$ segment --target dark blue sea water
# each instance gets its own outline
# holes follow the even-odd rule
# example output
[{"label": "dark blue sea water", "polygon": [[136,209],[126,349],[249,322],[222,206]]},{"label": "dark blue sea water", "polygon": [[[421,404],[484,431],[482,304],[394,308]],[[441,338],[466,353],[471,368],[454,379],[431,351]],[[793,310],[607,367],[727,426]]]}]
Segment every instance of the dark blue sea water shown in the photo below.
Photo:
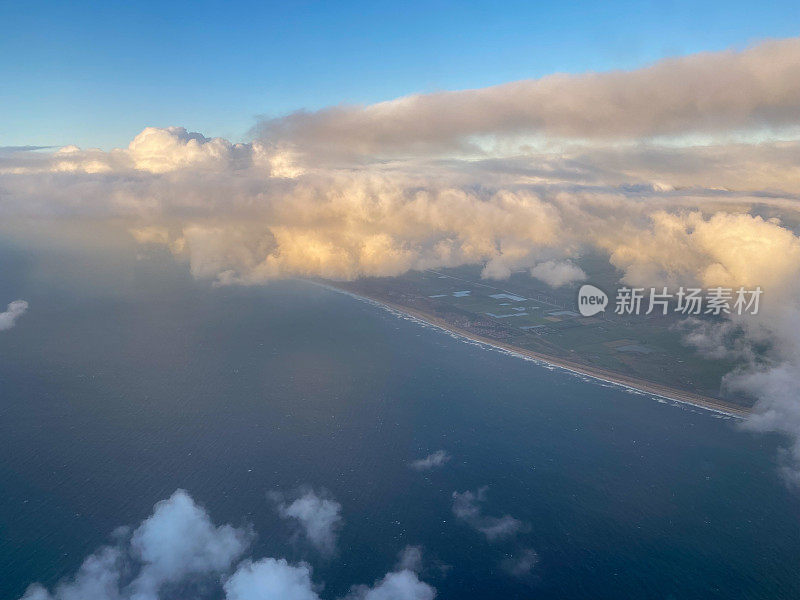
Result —
[{"label": "dark blue sea water", "polygon": [[[151,259],[105,267],[72,258],[43,257],[5,247],[0,255],[0,302],[26,298],[31,307],[15,328],[0,333],[0,589],[2,598],[17,598],[33,580],[51,585],[70,573],[121,524],[136,525],[151,512],[154,503],[183,487],[220,523],[251,524],[258,536],[252,555],[309,560],[326,599],[341,596],[353,583],[370,583],[388,572],[406,543],[424,546],[425,568],[421,575],[444,599],[699,598],[799,598],[800,590],[800,497],[784,486],[774,466],[779,439],[739,431],[733,421],[590,382],[457,339],[347,296],[296,280],[258,288],[218,288],[190,279],[183,265]],[[344,507],[338,555],[325,559],[292,541],[266,493],[303,485],[325,488]],[[525,520],[529,529],[509,540],[492,543],[452,514],[452,493],[488,486],[485,513]],[[530,577],[516,578],[502,569],[503,559],[531,547],[540,557]],[[410,469],[407,463],[441,448],[454,457],[442,468],[425,474]]]}]

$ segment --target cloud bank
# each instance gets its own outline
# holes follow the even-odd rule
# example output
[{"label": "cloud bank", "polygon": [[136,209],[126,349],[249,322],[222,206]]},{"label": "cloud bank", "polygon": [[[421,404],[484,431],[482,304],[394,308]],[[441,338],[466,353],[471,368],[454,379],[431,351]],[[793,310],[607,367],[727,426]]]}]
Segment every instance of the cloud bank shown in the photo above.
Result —
[{"label": "cloud bank", "polygon": [[614,140],[702,132],[713,132],[797,123],[800,118],[800,45],[799,39],[770,41],[739,51],[707,53],[667,59],[637,70],[575,75],[559,74],[480,89],[415,95],[367,106],[339,106],[311,113],[301,112],[260,123],[256,129],[259,138],[285,140],[307,147],[369,153],[463,147],[470,137],[494,134],[540,133],[550,137]]},{"label": "cloud bank", "polygon": [[686,336],[698,347],[736,338],[740,367],[723,382],[726,389],[744,391],[759,399],[749,427],[782,432],[791,438],[784,459],[786,474],[800,473],[800,413],[795,391],[800,380],[800,91],[800,38],[766,41],[750,48],[672,58],[632,71],[552,76],[482,89],[416,95],[364,107],[335,107],[311,113],[300,112],[258,124],[253,142],[235,143],[178,128],[146,128],[126,147],[107,152],[69,146],[53,152],[0,152],[0,225],[7,230],[44,220],[90,222],[95,226],[124,227],[140,244],[164,247],[196,277],[220,284],[263,284],[282,277],[317,276],[338,279],[397,275],[410,270],[480,264],[486,277],[501,278],[522,269],[553,286],[568,285],[585,277],[573,261],[588,252],[607,256],[625,283],[641,286],[762,287],[765,301],[758,317],[721,324],[738,335],[705,331]]}]

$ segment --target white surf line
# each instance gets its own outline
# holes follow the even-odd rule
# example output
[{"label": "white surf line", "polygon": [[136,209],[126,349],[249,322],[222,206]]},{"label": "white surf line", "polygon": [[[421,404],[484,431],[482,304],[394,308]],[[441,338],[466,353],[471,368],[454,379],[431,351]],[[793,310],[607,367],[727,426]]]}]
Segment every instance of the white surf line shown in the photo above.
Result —
[{"label": "white surf line", "polygon": [[389,312],[396,316],[413,321],[421,325],[434,328],[464,343],[473,344],[534,363],[538,366],[551,370],[558,369],[580,379],[607,384],[632,394],[644,396],[673,405],[687,406],[730,418],[743,420],[747,417],[726,410],[692,402],[688,400],[665,395],[645,390],[600,376],[588,373],[543,359],[522,354],[516,351],[489,343],[449,329],[418,316],[409,313],[371,298],[317,281],[303,280],[313,284],[380,308]]}]

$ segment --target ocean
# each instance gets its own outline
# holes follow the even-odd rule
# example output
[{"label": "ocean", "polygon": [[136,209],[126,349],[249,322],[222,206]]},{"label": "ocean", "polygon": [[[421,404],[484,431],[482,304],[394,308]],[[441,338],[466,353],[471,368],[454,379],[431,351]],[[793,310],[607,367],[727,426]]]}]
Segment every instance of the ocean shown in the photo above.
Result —
[{"label": "ocean", "polygon": [[[671,404],[530,362],[456,337],[366,302],[304,281],[282,281],[259,287],[217,287],[191,279],[185,266],[159,257],[102,266],[84,258],[37,255],[9,245],[0,248],[0,304],[23,298],[31,305],[14,328],[0,333],[0,597],[16,599],[32,581],[51,586],[74,573],[85,557],[107,541],[117,526],[140,524],[157,502],[184,488],[217,522],[251,526],[257,537],[249,555],[310,562],[322,598],[341,598],[353,584],[371,584],[392,569],[405,545],[423,547],[421,579],[436,588],[440,599],[800,598],[800,496],[781,481],[776,465],[781,438],[742,431],[735,420],[695,408]],[[342,506],[343,523],[334,556],[321,556],[293,536],[268,495],[306,487],[325,491]],[[482,490],[484,515],[511,516],[523,524],[513,536],[493,540],[453,513],[454,493]],[[441,449],[452,458],[439,468],[418,472],[408,464]],[[535,555],[530,571],[510,573],[510,559]]]}]

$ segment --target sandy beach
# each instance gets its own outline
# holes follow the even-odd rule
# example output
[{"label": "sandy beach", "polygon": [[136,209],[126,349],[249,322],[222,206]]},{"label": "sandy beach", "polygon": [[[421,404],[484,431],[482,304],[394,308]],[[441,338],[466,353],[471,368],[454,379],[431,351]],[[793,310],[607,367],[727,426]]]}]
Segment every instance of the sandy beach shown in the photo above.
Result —
[{"label": "sandy beach", "polygon": [[381,306],[387,309],[418,320],[426,324],[443,330],[447,332],[482,344],[554,367],[562,369],[606,383],[610,383],[632,391],[700,408],[735,418],[746,418],[750,413],[749,409],[728,403],[718,399],[666,386],[635,377],[629,377],[619,373],[536,352],[482,336],[470,331],[454,326],[446,321],[430,314],[382,299],[354,292],[330,282],[322,283],[318,281],[311,281],[317,284]]}]

